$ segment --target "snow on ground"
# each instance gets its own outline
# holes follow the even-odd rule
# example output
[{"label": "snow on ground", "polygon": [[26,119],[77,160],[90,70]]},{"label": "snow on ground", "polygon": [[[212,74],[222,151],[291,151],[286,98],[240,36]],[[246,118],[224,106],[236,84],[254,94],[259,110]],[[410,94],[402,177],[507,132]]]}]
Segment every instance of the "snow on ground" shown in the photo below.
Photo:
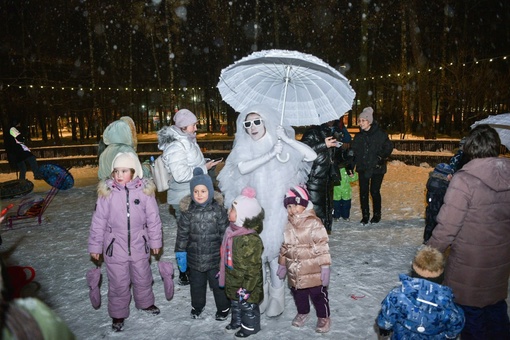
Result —
[{"label": "snow on ground", "polygon": [[[175,295],[171,301],[165,300],[162,282],[155,261],[152,266],[156,304],[161,310],[160,316],[149,316],[135,309],[132,301],[130,317],[126,320],[124,332],[113,334],[107,310],[107,278],[103,268],[102,307],[96,311],[90,305],[85,274],[93,265],[87,252],[88,231],[96,198],[95,188],[97,172],[95,167],[71,168],[76,183],[72,189],[59,192],[45,213],[42,225],[38,226],[35,220],[30,223],[17,225],[11,230],[2,229],[2,251],[9,256],[8,263],[14,265],[33,266],[37,272],[36,280],[40,288],[26,293],[40,297],[65,320],[78,339],[233,339],[234,335],[225,334],[223,329],[229,321],[218,322],[214,319],[215,309],[211,291],[202,319],[196,320],[189,318],[190,306],[189,286],[175,286]],[[330,240],[330,248],[333,261],[331,281],[329,291],[332,323],[331,332],[321,335],[314,332],[316,317],[310,318],[301,330],[290,325],[296,312],[290,291],[286,291],[286,309],[280,317],[266,318],[263,314],[261,322],[262,330],[252,339],[303,339],[316,338],[339,339],[378,339],[374,324],[383,298],[398,282],[398,274],[408,270],[415,252],[422,242],[425,186],[428,174],[432,169],[426,164],[420,167],[406,165],[395,160],[388,165],[388,172],[382,185],[383,207],[383,217],[379,224],[361,227],[357,184],[353,188],[353,204],[350,222],[335,222]],[[165,195],[158,195],[164,234],[164,252],[162,259],[175,263],[173,248],[176,234],[175,218],[171,217],[165,202]],[[43,196],[50,187],[38,180],[32,196]],[[15,174],[0,174],[0,181],[12,180]],[[21,198],[1,201],[3,207],[9,203],[19,203]],[[27,179],[33,178],[29,171]]]}]

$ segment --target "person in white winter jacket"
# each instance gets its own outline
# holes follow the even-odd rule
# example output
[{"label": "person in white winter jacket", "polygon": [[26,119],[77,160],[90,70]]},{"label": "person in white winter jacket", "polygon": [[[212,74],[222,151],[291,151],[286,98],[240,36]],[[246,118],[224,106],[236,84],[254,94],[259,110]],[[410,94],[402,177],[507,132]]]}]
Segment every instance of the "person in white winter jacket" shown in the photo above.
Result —
[{"label": "person in white winter jacket", "polygon": [[197,118],[192,112],[186,109],[181,109],[175,114],[174,119],[175,124],[171,126],[167,126],[158,131],[158,148],[163,151],[163,159],[166,169],[173,176],[167,192],[167,203],[174,208],[177,220],[179,217],[179,203],[183,197],[190,194],[189,183],[193,177],[193,168],[200,167],[205,173],[220,162],[209,161],[207,163],[197,142],[196,136],[197,126]]},{"label": "person in white winter jacket", "polygon": [[[190,182],[193,177],[193,170],[199,166],[206,173],[212,168],[217,165],[220,161],[206,161],[196,140],[197,122],[196,116],[190,111],[186,109],[181,109],[175,114],[174,119],[175,124],[171,126],[167,126],[158,131],[158,148],[163,151],[162,157],[165,167],[172,177],[167,194],[167,202],[174,210],[177,222],[180,217],[180,213],[179,204],[182,198],[190,194]],[[180,272],[179,284],[186,285],[189,283],[186,273]]]}]

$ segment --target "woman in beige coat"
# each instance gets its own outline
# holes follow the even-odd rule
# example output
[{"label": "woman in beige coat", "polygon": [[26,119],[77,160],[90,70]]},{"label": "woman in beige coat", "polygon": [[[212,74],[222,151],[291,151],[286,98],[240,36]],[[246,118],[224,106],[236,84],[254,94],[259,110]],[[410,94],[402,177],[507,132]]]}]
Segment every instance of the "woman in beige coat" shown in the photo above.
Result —
[{"label": "woman in beige coat", "polygon": [[498,157],[500,149],[500,139],[496,131],[487,125],[479,125],[472,130],[466,140],[464,151],[469,160],[453,177],[446,192],[443,204],[437,218],[438,224],[427,244],[443,252],[450,246],[451,251],[446,263],[444,285],[451,287],[455,296],[455,302],[463,308],[467,323],[461,334],[461,339],[510,339],[510,324],[507,309],[508,282],[510,271],[510,159]]}]

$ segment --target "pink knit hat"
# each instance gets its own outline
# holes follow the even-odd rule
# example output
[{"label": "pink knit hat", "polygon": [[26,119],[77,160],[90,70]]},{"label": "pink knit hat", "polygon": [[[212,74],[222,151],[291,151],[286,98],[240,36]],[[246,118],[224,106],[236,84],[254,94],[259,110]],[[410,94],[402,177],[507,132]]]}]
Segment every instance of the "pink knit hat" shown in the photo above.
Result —
[{"label": "pink knit hat", "polygon": [[254,188],[249,187],[245,187],[242,191],[240,195],[235,198],[232,204],[232,206],[236,209],[237,217],[235,224],[238,226],[244,226],[245,219],[254,217],[260,214],[262,210],[262,208],[256,198],[256,192]]},{"label": "pink knit hat", "polygon": [[310,199],[308,191],[304,187],[297,185],[298,186],[293,186],[286,194],[284,200],[284,206],[285,208],[290,204],[300,205],[306,208],[309,204]]},{"label": "pink knit hat", "polygon": [[186,109],[182,109],[178,111],[177,112],[173,119],[174,119],[175,125],[179,128],[184,128],[197,122],[197,118],[196,117],[190,110]]}]

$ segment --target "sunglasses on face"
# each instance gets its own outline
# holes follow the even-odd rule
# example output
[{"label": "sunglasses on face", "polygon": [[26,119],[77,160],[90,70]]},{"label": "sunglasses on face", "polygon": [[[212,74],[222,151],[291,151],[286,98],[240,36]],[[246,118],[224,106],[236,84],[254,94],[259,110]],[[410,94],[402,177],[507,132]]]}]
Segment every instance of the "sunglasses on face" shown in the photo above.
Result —
[{"label": "sunglasses on face", "polygon": [[248,129],[252,127],[253,123],[256,126],[258,126],[262,124],[262,120],[261,118],[257,118],[257,119],[245,121],[243,122],[244,126],[244,128]]}]

